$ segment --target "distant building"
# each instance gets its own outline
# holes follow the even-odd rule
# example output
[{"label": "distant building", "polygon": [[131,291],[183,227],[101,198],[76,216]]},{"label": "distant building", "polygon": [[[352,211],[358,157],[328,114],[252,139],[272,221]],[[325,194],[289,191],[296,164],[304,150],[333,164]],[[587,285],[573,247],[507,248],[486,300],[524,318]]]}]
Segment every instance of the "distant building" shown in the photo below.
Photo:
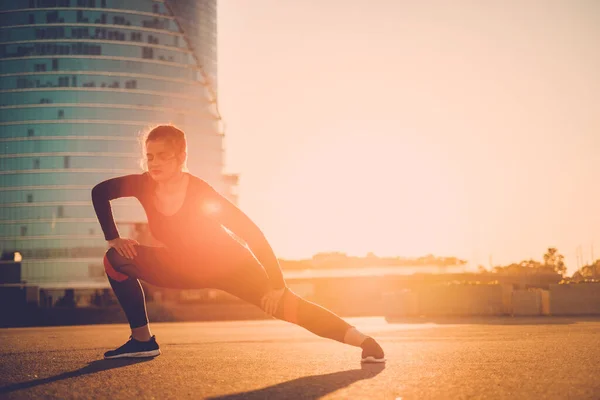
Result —
[{"label": "distant building", "polygon": [[[141,172],[139,133],[156,123],[174,123],[187,133],[189,171],[203,178],[234,202],[237,175],[224,175],[223,133],[216,103],[217,77],[216,0],[12,0],[0,2],[0,251],[22,253],[22,280],[35,284],[108,286],[102,264],[102,257],[107,247],[91,203],[91,188],[100,181],[116,176]],[[112,202],[115,218],[123,235],[132,234],[147,218],[136,199],[119,199]]]}]

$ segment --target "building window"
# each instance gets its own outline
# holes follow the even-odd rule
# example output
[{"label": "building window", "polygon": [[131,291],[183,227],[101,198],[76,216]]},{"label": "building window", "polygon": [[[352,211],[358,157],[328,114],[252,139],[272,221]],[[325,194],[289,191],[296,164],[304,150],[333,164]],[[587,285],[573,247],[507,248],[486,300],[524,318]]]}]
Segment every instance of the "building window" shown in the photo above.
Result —
[{"label": "building window", "polygon": [[68,156],[64,156],[64,168],[69,168],[70,166],[70,157]]},{"label": "building window", "polygon": [[59,217],[63,217],[64,215],[64,210],[63,206],[58,206],[57,211],[57,216]]},{"label": "building window", "polygon": [[22,226],[20,227],[21,235],[22,236],[26,236],[27,230],[27,226]]},{"label": "building window", "polygon": [[28,20],[29,24],[35,24],[35,19],[33,14],[29,14],[28,16]]},{"label": "building window", "polygon": [[152,59],[153,57],[153,49],[148,47],[143,47],[142,50],[142,58],[147,59]]},{"label": "building window", "polygon": [[40,169],[40,160],[38,159],[34,159],[34,169]]},{"label": "building window", "polygon": [[33,201],[33,194],[28,194],[27,197],[27,201],[28,203],[32,203]]},{"label": "building window", "polygon": [[46,22],[49,23],[56,23],[61,22],[59,19],[59,15],[58,11],[52,11],[54,12],[50,12],[46,13]]},{"label": "building window", "polygon": [[57,59],[52,59],[52,69],[53,71],[57,71],[59,68],[58,64],[59,60]]},{"label": "building window", "polygon": [[34,129],[29,128],[27,131],[27,136],[29,136],[30,137],[35,135]]},{"label": "building window", "polygon": [[58,118],[60,119],[64,118],[64,110],[58,110]]}]

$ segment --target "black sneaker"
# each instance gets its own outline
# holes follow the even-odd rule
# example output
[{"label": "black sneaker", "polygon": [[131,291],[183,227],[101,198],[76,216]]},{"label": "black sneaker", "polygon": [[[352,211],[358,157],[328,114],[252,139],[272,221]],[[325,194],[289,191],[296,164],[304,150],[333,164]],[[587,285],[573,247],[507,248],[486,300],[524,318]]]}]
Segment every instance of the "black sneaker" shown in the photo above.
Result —
[{"label": "black sneaker", "polygon": [[130,335],[130,340],[120,347],[114,350],[111,350],[104,353],[104,358],[107,359],[127,357],[153,357],[161,354],[158,343],[157,343],[154,334],[150,340],[145,342],[136,340]]},{"label": "black sneaker", "polygon": [[362,351],[362,355],[361,362],[366,363],[382,363],[386,361],[383,349],[373,338],[369,337],[365,339],[361,345]]}]

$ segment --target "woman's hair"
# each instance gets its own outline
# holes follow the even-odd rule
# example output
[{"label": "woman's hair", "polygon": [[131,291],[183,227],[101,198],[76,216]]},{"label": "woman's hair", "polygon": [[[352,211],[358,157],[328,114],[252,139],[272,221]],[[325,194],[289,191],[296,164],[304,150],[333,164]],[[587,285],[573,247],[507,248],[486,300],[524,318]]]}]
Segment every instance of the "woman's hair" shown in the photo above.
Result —
[{"label": "woman's hair", "polygon": [[[142,157],[140,161],[140,166],[146,172],[148,169],[146,157],[146,145],[149,140],[164,140],[169,147],[173,150],[177,157],[187,150],[187,144],[185,134],[184,132],[173,125],[168,125],[158,125],[140,133],[140,145],[142,152]],[[181,167],[183,171],[189,172],[187,166],[187,155]]]}]

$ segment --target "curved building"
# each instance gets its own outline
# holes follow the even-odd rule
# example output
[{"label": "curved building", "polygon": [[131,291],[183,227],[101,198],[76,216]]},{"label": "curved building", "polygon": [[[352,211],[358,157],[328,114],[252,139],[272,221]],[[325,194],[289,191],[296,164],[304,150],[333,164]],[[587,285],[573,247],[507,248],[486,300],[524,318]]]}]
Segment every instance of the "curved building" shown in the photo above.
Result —
[{"label": "curved building", "polygon": [[[188,135],[188,169],[203,178],[235,202],[233,191],[237,177],[223,174],[223,135],[215,99],[217,75],[216,34],[216,0],[12,0],[0,2],[0,248],[5,254],[17,251],[22,254],[22,279],[30,283],[70,283],[107,285],[101,259],[107,247],[91,203],[90,189],[98,182],[119,175],[141,172],[139,133],[156,124],[173,123],[182,128]],[[122,236],[133,237],[146,220],[144,211],[135,198],[113,200],[113,211]]]}]

